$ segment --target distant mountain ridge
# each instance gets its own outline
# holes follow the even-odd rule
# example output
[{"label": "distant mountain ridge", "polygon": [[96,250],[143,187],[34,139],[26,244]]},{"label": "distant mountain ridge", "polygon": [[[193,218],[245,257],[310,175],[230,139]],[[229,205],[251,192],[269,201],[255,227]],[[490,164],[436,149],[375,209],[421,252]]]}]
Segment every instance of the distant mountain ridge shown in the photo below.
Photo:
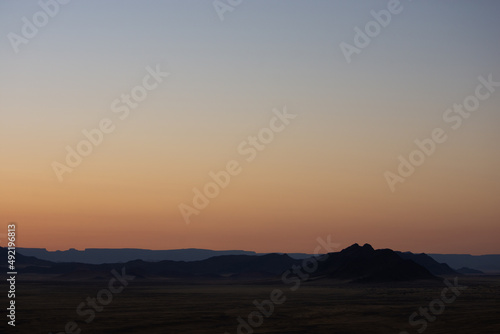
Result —
[{"label": "distant mountain ridge", "polygon": [[[215,256],[230,255],[264,255],[269,253],[257,253],[252,251],[234,250],[226,250],[222,251],[192,248],[186,249],[162,250],[135,249],[131,248],[117,249],[95,248],[89,248],[82,251],[73,249],[62,251],[48,251],[44,248],[22,248],[18,247],[17,251],[22,254],[28,256],[33,256],[39,259],[55,262],[75,262],[92,264],[115,263],[123,263],[135,260],[140,260],[153,262],[166,260],[175,261],[199,261],[208,259]],[[312,254],[294,253],[290,253],[289,256],[296,259],[301,259],[312,256]]]},{"label": "distant mountain ridge", "polygon": [[55,262],[75,262],[92,264],[115,263],[127,262],[135,260],[151,261],[151,262],[167,260],[176,261],[198,261],[221,255],[257,255],[257,253],[250,251],[235,250],[219,251],[204,249],[197,249],[193,248],[187,249],[161,250],[135,249],[131,248],[117,249],[95,248],[89,248],[82,251],[74,249],[62,251],[48,251],[44,248],[17,248],[18,253],[28,256],[33,256],[45,260]]},{"label": "distant mountain ridge", "polygon": [[[19,267],[23,277],[38,279],[73,280],[103,279],[110,276],[110,272],[115,268],[126,267],[127,272],[141,279],[167,279],[171,282],[213,283],[218,282],[273,282],[281,281],[285,275],[289,275],[292,268],[297,269],[307,263],[317,263],[317,268],[311,273],[310,277],[319,280],[327,279],[342,282],[358,282],[362,283],[425,280],[435,280],[439,279],[423,266],[410,259],[405,259],[390,249],[381,249],[375,250],[368,244],[361,246],[355,244],[339,252],[330,253],[322,256],[321,260],[311,257],[307,260],[294,259],[287,254],[245,255],[223,255],[197,261],[176,261],[166,260],[154,262],[139,260],[129,261],[125,263],[89,264],[74,262],[64,262],[56,263],[20,255]],[[440,266],[434,260],[426,258],[424,262],[433,266]],[[6,248],[0,248],[0,256],[6,252]]]},{"label": "distant mountain ridge", "polygon": [[402,258],[411,260],[429,270],[432,274],[437,275],[455,275],[458,273],[447,264],[445,263],[440,263],[438,262],[428,255],[424,253],[416,254],[409,252],[395,252]]},{"label": "distant mountain ridge", "polygon": [[464,268],[462,267],[470,268],[481,271],[485,273],[497,274],[500,273],[500,255],[496,254],[482,255],[456,254],[427,254],[438,262],[445,262],[451,267],[455,269]]},{"label": "distant mountain ridge", "polygon": [[455,270],[459,273],[467,275],[481,275],[485,273],[479,270],[469,268],[465,267]]},{"label": "distant mountain ridge", "polygon": [[[188,249],[160,250],[134,249],[129,248],[121,249],[90,248],[82,251],[72,249],[64,251],[48,251],[43,248],[17,248],[17,252],[26,256],[33,256],[41,260],[56,262],[76,262],[90,264],[119,263],[124,263],[135,260],[139,260],[153,262],[157,262],[166,260],[175,261],[200,261],[208,259],[215,256],[232,255],[264,255],[269,253],[257,253],[252,251],[234,250],[226,250],[222,251],[192,248]],[[500,255],[482,255],[478,256],[453,254],[416,254],[409,252],[395,252],[405,259],[410,259],[426,268],[435,275],[452,275],[456,273],[456,269],[465,267],[470,268],[488,273],[500,273]],[[287,255],[294,259],[304,259],[313,256],[313,254],[297,253],[288,253]]]}]

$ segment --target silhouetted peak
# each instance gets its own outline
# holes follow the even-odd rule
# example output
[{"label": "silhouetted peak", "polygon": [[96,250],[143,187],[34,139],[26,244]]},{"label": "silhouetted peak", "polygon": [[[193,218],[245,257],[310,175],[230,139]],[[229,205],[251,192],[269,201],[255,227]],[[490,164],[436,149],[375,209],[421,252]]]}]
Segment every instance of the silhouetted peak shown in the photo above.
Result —
[{"label": "silhouetted peak", "polygon": [[367,243],[366,242],[363,246],[363,249],[370,250],[370,251],[374,251],[373,247],[371,245]]},{"label": "silhouetted peak", "polygon": [[348,247],[341,251],[342,254],[361,254],[372,253],[374,250],[371,245],[367,244],[365,244],[362,246],[361,246],[357,243],[354,244]]}]

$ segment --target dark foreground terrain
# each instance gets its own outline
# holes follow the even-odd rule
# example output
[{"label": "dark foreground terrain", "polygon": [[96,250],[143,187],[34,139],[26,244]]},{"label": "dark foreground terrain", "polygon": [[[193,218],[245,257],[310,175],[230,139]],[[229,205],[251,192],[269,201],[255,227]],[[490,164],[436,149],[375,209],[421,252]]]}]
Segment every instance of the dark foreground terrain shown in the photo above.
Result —
[{"label": "dark foreground terrain", "polygon": [[[442,298],[442,290],[447,286],[440,282],[415,282],[411,283],[362,285],[306,282],[295,291],[290,291],[293,284],[253,285],[234,285],[228,284],[206,285],[184,285],[160,281],[135,279],[119,293],[114,294],[110,303],[104,306],[98,303],[102,310],[95,313],[95,318],[86,324],[90,317],[89,307],[85,305],[81,310],[86,315],[80,316],[76,313],[77,307],[89,297],[95,298],[102,289],[108,288],[108,279],[89,282],[43,282],[31,281],[17,282],[16,301],[16,328],[6,326],[5,314],[0,327],[0,333],[64,333],[66,325],[69,333],[192,333],[238,333],[238,317],[242,317],[248,324],[248,315],[257,310],[253,302],[268,300],[273,290],[278,288],[283,294],[278,299],[284,303],[272,305],[274,309],[268,318],[264,316],[261,326],[258,313],[254,313],[253,327],[240,328],[239,333],[324,333],[351,334],[368,333],[399,334],[402,330],[414,334],[426,324],[425,333],[500,333],[500,277],[458,277],[459,283],[468,287],[438,315],[429,315],[431,322],[419,315],[413,321],[419,321],[418,325],[410,326],[409,316],[421,308],[429,308],[429,303]],[[3,295],[0,300],[4,306],[7,301]],[[100,300],[106,300],[104,291]],[[454,296],[448,291],[448,298]],[[263,311],[268,312],[269,306]]]}]

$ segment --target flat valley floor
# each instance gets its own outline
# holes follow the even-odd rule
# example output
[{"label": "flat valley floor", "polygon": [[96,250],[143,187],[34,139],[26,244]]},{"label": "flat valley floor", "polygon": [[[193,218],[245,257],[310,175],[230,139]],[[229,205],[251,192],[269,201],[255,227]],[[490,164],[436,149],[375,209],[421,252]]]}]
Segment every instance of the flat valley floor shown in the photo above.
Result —
[{"label": "flat valley floor", "polygon": [[[18,281],[16,291],[16,327],[7,326],[4,314],[0,328],[0,333],[64,333],[66,324],[73,321],[78,323],[77,329],[68,324],[69,333],[123,333],[146,333],[151,334],[180,333],[198,334],[215,333],[238,333],[238,316],[248,322],[248,315],[258,310],[253,302],[267,300],[274,289],[281,289],[286,300],[275,307],[270,317],[263,317],[262,325],[240,330],[239,333],[352,334],[368,333],[381,334],[417,333],[422,327],[422,316],[415,319],[421,323],[412,327],[409,322],[410,315],[421,307],[428,308],[432,301],[440,299],[445,284],[408,284],[366,285],[311,283],[302,284],[295,292],[290,290],[291,285],[280,284],[266,285],[187,285],[135,279],[121,293],[114,294],[112,301],[99,312],[95,312],[95,319],[88,324],[84,321],[89,316],[81,317],[76,312],[77,307],[89,297],[95,298],[100,290],[107,287],[108,280],[88,282]],[[468,287],[432,321],[428,321],[423,333],[462,334],[500,334],[500,277],[492,277],[459,277],[459,283]],[[2,310],[8,301],[2,292]]]}]

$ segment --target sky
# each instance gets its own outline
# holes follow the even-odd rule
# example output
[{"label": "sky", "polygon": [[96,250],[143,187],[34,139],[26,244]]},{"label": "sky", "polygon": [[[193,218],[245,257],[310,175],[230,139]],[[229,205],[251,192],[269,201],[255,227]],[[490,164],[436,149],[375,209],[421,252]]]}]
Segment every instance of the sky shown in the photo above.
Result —
[{"label": "sky", "polygon": [[[320,1],[193,1],[40,1],[1,1],[0,6],[0,153],[0,229],[0,245],[4,245],[7,223],[17,222],[17,246],[46,248],[50,250],[105,248],[176,249],[180,248],[241,249],[262,252],[313,252],[319,239],[329,237],[343,249],[353,243],[412,252],[489,254],[500,253],[500,174],[499,127],[500,83],[500,2],[496,1]],[[471,111],[452,109],[467,103]]]}]

